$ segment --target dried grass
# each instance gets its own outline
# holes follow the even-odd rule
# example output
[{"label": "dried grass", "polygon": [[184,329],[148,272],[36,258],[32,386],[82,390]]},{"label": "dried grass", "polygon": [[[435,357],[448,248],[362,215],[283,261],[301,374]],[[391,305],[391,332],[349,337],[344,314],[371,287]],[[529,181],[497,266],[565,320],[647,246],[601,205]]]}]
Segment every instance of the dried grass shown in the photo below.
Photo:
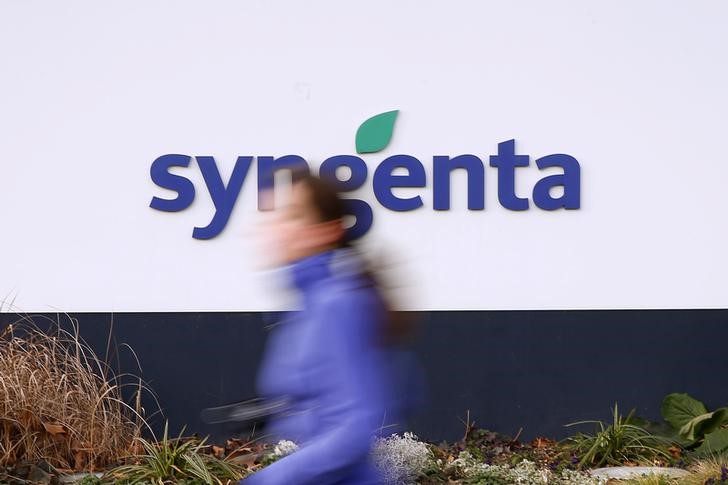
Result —
[{"label": "dried grass", "polygon": [[37,461],[43,460],[60,469],[82,471],[91,471],[105,468],[133,451],[132,446],[145,424],[139,409],[139,395],[142,389],[140,380],[137,391],[136,410],[122,401],[119,377],[114,376],[109,367],[79,338],[77,326],[71,332],[64,330],[55,321],[51,331],[43,332],[26,316],[17,323],[6,328],[0,333],[0,466],[11,466],[21,460]]},{"label": "dried grass", "polygon": [[686,485],[703,485],[707,483],[713,483],[717,485],[722,483],[726,483],[726,476],[728,476],[728,455],[723,454],[714,456],[700,460],[691,466],[689,470],[692,474],[683,483]]}]

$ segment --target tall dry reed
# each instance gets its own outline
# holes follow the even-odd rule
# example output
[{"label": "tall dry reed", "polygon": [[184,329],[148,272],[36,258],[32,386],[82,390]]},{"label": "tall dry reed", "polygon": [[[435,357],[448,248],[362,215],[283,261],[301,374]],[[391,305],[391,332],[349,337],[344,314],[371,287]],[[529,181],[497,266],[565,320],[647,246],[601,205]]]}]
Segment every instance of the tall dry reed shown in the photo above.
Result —
[{"label": "tall dry reed", "polygon": [[122,400],[119,382],[110,369],[79,337],[77,326],[71,332],[64,330],[56,323],[50,331],[42,331],[27,317],[0,331],[0,466],[11,466],[21,460],[44,460],[59,469],[94,470],[106,467],[129,453],[143,423],[140,414]]}]

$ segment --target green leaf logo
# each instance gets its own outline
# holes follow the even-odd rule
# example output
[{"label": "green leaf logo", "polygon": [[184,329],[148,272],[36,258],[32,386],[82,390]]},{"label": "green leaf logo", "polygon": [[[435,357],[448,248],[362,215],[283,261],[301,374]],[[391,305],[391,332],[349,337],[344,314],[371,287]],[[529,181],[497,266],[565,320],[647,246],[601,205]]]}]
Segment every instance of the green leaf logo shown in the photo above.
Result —
[{"label": "green leaf logo", "polygon": [[398,114],[398,110],[393,110],[376,115],[366,120],[358,129],[356,135],[356,150],[358,154],[369,153],[374,153],[383,150],[389,143],[393,134],[394,124]]}]

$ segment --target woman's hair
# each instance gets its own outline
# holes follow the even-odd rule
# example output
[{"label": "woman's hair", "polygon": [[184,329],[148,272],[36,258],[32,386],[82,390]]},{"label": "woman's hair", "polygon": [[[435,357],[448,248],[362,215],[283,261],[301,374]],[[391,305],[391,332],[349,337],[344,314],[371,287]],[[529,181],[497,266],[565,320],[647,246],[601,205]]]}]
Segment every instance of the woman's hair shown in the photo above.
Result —
[{"label": "woman's hair", "polygon": [[[306,171],[298,171],[293,173],[293,184],[303,183],[309,190],[312,208],[318,212],[320,221],[325,222],[343,219],[347,214],[345,201],[341,198],[335,184],[315,176]],[[386,321],[384,326],[382,339],[385,344],[395,344],[407,340],[413,329],[413,322],[412,315],[401,312],[394,312],[385,294],[385,290],[380,283],[377,272],[367,265],[364,271],[364,276],[368,279],[379,295],[387,311]],[[345,234],[343,238],[339,243],[340,248],[353,246]]]}]

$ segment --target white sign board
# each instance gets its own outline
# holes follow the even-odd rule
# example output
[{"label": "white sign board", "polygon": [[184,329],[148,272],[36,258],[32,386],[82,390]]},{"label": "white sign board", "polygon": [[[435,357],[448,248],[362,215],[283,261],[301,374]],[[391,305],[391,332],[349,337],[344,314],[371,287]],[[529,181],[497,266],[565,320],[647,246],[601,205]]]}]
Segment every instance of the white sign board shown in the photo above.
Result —
[{"label": "white sign board", "polygon": [[[3,2],[0,6],[0,140],[1,304],[3,311],[258,311],[286,307],[287,301],[264,269],[256,228],[264,214],[257,212],[256,162],[252,163],[228,223],[220,234],[208,241],[192,238],[193,227],[206,226],[216,212],[195,156],[213,156],[223,181],[228,181],[238,156],[300,155],[314,168],[331,155],[355,155],[355,132],[364,120],[383,111],[400,110],[390,144],[381,152],[359,155],[368,165],[367,183],[349,196],[368,201],[375,221],[362,243],[376,261],[385,260],[402,308],[428,310],[654,308],[727,308],[728,301],[726,116],[728,112],[728,4],[721,1],[514,2],[312,1],[259,2],[129,1],[113,3],[79,0],[68,2]],[[422,208],[400,212],[387,209],[373,196],[372,175],[383,160],[398,153],[418,158],[426,174],[425,187],[391,190],[400,197],[421,196]],[[532,191],[538,180],[561,171],[536,168],[536,158],[563,153],[577,159],[581,170],[579,209],[544,210],[535,206]],[[466,172],[453,171],[450,211],[433,210],[433,156],[476,154],[484,164],[485,210],[468,210]],[[150,179],[152,161],[167,153],[191,156],[189,167],[170,170],[194,183],[195,199],[187,209],[169,213],[150,208],[151,198],[174,196]],[[529,201],[528,210],[510,210],[499,203],[498,169],[488,163],[500,143],[515,139],[516,154],[530,156],[530,166],[515,168],[515,195]]]}]

